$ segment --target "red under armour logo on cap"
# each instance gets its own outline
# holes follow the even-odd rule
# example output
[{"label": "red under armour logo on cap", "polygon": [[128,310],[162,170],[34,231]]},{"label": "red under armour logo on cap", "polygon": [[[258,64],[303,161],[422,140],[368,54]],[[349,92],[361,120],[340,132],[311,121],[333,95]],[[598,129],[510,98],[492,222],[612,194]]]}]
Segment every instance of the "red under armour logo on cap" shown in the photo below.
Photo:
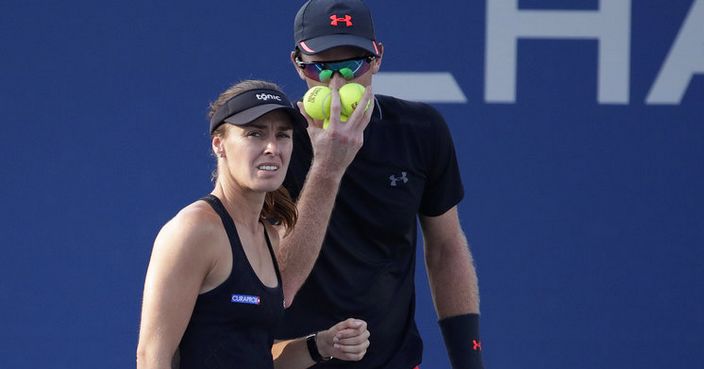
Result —
[{"label": "red under armour logo on cap", "polygon": [[481,341],[477,340],[472,340],[473,346],[472,350],[473,349],[475,351],[481,351]]},{"label": "red under armour logo on cap", "polygon": [[337,17],[336,13],[329,16],[330,20],[331,19],[330,25],[333,26],[338,26],[338,22],[344,22],[346,26],[346,27],[350,27],[353,25],[352,22],[352,18],[351,16],[346,14],[344,18],[342,17]]}]

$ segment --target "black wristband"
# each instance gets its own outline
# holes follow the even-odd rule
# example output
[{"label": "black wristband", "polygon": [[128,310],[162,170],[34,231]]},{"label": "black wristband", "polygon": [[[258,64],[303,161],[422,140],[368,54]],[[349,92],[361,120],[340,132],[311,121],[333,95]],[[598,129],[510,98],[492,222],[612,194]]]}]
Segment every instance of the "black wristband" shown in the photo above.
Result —
[{"label": "black wristband", "polygon": [[317,333],[306,336],[306,343],[309,354],[312,359],[315,363],[318,363],[332,359],[332,356],[323,358],[320,353],[317,346],[316,339]]},{"label": "black wristband", "polygon": [[482,349],[479,334],[479,314],[465,314],[458,316],[446,318],[439,321],[440,326],[448,353],[449,358],[453,369],[483,369],[482,357],[481,353]]}]

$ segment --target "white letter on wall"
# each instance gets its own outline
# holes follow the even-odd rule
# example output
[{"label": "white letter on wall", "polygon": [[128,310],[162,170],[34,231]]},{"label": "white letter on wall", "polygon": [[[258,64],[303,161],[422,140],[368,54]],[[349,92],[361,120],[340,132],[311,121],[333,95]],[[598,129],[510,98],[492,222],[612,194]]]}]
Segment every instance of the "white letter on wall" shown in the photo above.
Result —
[{"label": "white letter on wall", "polygon": [[487,0],[487,19],[485,73],[485,98],[486,102],[513,103],[516,99],[517,42],[519,38],[536,39],[595,39],[599,40],[598,77],[598,102],[610,104],[627,104],[629,100],[630,48],[630,18],[631,0],[600,0],[599,11],[518,10],[518,0]]},{"label": "white letter on wall", "polygon": [[683,25],[679,32],[662,68],[659,73],[653,86],[646,99],[646,104],[680,104],[693,75],[697,73],[704,73],[704,0],[695,0]]}]

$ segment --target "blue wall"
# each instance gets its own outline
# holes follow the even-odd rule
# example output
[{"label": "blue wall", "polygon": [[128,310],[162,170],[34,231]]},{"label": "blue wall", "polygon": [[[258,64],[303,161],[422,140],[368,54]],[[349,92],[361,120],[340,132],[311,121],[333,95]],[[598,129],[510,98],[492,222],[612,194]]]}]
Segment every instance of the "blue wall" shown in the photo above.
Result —
[{"label": "blue wall", "polygon": [[[382,69],[387,72],[443,72],[451,75],[467,101],[435,104],[447,118],[455,139],[467,195],[460,207],[462,222],[471,241],[480,277],[485,361],[488,368],[696,368],[704,361],[704,137],[704,0],[572,0],[521,0],[517,8],[508,1],[369,1],[386,53]],[[0,197],[4,208],[0,216],[0,313],[0,368],[125,368],[134,366],[142,286],[152,242],[161,225],[181,207],[210,190],[209,174],[211,167],[205,115],[208,102],[231,83],[248,77],[278,81],[290,95],[299,96],[305,91],[289,63],[292,19],[300,2],[214,1],[58,1],[4,0],[0,8]],[[549,28],[548,9],[560,9],[578,17],[554,23],[560,34],[574,33],[575,24],[602,22],[603,36],[563,37],[527,36],[525,28],[516,32],[515,80],[495,63],[487,64],[488,54],[508,45],[502,37],[518,26],[502,16],[535,14],[541,19],[537,31]],[[418,264],[418,323],[426,340],[424,368],[448,368],[422,266]],[[600,46],[625,37],[625,46],[602,51],[612,65],[599,69]],[[659,77],[665,97],[650,96]],[[389,85],[378,88],[401,93],[405,86]],[[626,69],[600,81],[600,74]],[[505,3],[511,11],[489,9]]]}]

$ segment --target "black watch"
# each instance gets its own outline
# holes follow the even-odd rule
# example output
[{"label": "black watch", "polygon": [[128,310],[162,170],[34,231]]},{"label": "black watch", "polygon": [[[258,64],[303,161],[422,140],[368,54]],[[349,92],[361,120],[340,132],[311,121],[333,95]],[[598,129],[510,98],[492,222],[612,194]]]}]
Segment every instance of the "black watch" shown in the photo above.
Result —
[{"label": "black watch", "polygon": [[312,359],[315,363],[319,363],[323,361],[327,361],[333,358],[334,356],[322,357],[319,351],[317,346],[316,339],[318,333],[314,333],[306,336],[306,343],[309,354]]}]

